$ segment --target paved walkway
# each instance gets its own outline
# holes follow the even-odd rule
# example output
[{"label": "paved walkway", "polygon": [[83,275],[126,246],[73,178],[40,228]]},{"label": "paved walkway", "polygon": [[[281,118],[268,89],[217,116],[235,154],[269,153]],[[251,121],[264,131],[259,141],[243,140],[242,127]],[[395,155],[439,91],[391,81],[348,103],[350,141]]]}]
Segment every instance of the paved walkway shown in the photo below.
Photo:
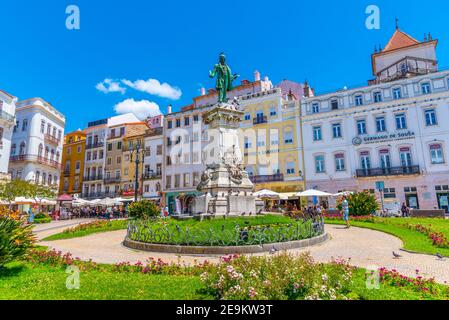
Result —
[{"label": "paved walkway", "polygon": [[[420,270],[420,275],[427,277],[434,277],[440,283],[449,282],[449,257],[441,261],[433,256],[422,254],[413,254],[401,251],[402,243],[400,239],[382,232],[366,229],[352,227],[348,230],[342,226],[332,225],[326,225],[326,231],[331,235],[332,239],[322,244],[304,249],[291,250],[290,253],[299,253],[309,251],[316,261],[327,262],[333,258],[351,258],[351,265],[367,268],[372,267],[384,267],[397,270],[404,275],[416,276],[416,269]],[[180,256],[173,254],[154,253],[137,251],[125,247],[121,244],[126,234],[126,230],[121,230],[72,239],[47,242],[41,244],[66,252],[70,252],[76,257],[86,260],[90,259],[100,263],[114,263],[126,261],[133,263],[140,261],[144,262],[148,257],[160,258],[166,261],[180,261],[189,264],[195,261],[201,262],[207,260],[214,262],[218,260],[219,256]],[[393,259],[392,250],[402,255],[401,259]]]},{"label": "paved walkway", "polygon": [[95,219],[84,219],[63,220],[57,221],[53,221],[49,223],[43,224],[38,224],[34,226],[33,231],[38,239],[40,240],[53,234],[59,233],[66,229],[80,224],[89,222]]}]

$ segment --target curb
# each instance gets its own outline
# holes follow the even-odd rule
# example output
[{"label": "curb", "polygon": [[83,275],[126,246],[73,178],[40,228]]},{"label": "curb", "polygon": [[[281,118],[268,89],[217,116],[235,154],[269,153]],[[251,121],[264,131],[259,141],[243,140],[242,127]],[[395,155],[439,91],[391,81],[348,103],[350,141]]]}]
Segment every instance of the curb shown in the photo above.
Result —
[{"label": "curb", "polygon": [[240,254],[262,253],[270,251],[274,248],[277,251],[281,251],[302,248],[320,244],[330,239],[328,232],[321,235],[309,239],[305,239],[296,241],[258,245],[238,246],[225,246],[221,247],[215,246],[216,247],[206,246],[192,246],[170,245],[145,243],[132,240],[126,238],[123,242],[123,246],[133,249],[143,251],[165,253],[185,254],[202,255],[217,255]]}]

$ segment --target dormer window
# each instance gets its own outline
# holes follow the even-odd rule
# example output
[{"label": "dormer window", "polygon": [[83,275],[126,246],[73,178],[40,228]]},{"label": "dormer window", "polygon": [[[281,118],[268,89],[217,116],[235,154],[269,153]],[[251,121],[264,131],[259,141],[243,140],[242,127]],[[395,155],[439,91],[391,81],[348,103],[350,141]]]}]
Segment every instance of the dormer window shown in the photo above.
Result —
[{"label": "dormer window", "polygon": [[339,108],[339,104],[337,99],[333,99],[332,101],[331,99],[331,110],[338,110]]},{"label": "dormer window", "polygon": [[319,113],[319,104],[317,103],[313,103],[312,106],[312,113]]},{"label": "dormer window", "polygon": [[429,82],[426,82],[421,84],[421,88],[422,94],[430,94],[431,92],[431,87]]},{"label": "dormer window", "polygon": [[362,95],[356,95],[354,98],[355,104],[356,106],[360,106],[363,105],[363,99]]},{"label": "dormer window", "polygon": [[377,91],[373,93],[374,102],[377,103],[383,102],[382,101],[382,95],[380,91]]}]

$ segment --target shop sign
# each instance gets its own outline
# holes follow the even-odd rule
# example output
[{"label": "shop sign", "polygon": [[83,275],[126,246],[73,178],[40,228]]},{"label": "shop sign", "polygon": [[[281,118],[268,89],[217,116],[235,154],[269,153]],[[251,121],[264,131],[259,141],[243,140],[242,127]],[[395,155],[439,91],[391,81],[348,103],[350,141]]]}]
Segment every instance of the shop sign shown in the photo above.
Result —
[{"label": "shop sign", "polygon": [[398,140],[402,140],[411,139],[415,137],[415,133],[413,131],[407,130],[409,131],[401,131],[390,133],[382,133],[374,135],[359,136],[355,137],[352,141],[353,145],[358,146],[364,144],[368,144],[386,142]]}]

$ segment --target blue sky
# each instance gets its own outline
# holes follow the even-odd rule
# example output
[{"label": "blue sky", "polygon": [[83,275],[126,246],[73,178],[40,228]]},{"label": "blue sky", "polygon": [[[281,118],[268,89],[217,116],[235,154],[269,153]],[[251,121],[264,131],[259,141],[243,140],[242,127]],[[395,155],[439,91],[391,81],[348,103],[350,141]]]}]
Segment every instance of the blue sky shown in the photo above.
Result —
[{"label": "blue sky", "polygon": [[[192,98],[198,94],[201,86],[214,87],[214,82],[207,77],[221,50],[227,53],[229,65],[245,79],[252,79],[255,68],[276,83],[284,79],[299,81],[307,79],[318,93],[365,83],[371,76],[370,56],[377,44],[385,45],[395,28],[395,17],[399,18],[400,28],[419,40],[428,32],[439,39],[438,54],[440,67],[449,66],[449,36],[447,25],[449,2],[445,0],[424,2],[412,0],[378,1],[304,1],[298,0],[260,1],[154,1],[148,0],[108,1],[104,0],[40,1],[3,0],[0,6],[0,30],[2,41],[0,64],[0,88],[22,99],[37,96],[44,98],[67,116],[66,131],[84,128],[88,121],[104,118],[115,114],[114,106],[126,100],[146,101],[140,105],[154,107],[156,103],[164,113],[168,104],[172,103],[175,110],[190,103]],[[374,3],[381,9],[381,30],[367,30],[365,8]],[[65,25],[66,7],[71,4],[79,6],[81,22],[80,30],[68,30]],[[96,89],[96,85],[105,79],[116,79],[127,92],[114,92],[106,94]],[[150,86],[155,90],[137,91],[135,81],[153,79],[170,86]],[[122,79],[130,80],[129,85],[121,83]]]}]

